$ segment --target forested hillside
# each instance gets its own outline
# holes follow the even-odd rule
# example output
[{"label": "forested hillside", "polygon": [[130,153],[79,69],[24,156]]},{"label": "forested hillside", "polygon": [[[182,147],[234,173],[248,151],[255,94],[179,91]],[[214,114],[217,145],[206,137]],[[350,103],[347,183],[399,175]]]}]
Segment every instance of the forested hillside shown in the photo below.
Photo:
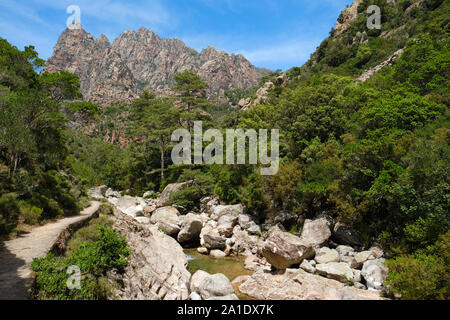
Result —
[{"label": "forested hillside", "polygon": [[[410,1],[362,0],[357,8],[358,16],[342,31],[333,29],[304,66],[292,68],[283,75],[276,73],[262,79],[259,87],[226,93],[235,105],[242,98],[256,99],[257,89],[272,81],[266,97],[245,110],[229,105],[213,106],[205,98],[207,84],[194,72],[184,72],[174,77],[173,96],[160,98],[147,91],[130,104],[101,107],[85,102],[70,102],[80,99],[78,78],[65,72],[39,75],[35,71],[44,64],[31,46],[22,52],[0,39],[0,233],[10,233],[19,222],[34,223],[64,215],[76,214],[82,206],[85,187],[103,184],[132,195],[141,195],[148,190],[161,191],[168,183],[193,181],[172,196],[171,202],[189,210],[198,206],[201,198],[215,193],[226,204],[242,203],[266,226],[281,223],[289,232],[298,233],[306,219],[324,216],[344,224],[354,231],[357,246],[366,247],[379,243],[388,255],[390,294],[400,294],[403,299],[449,299],[450,191],[449,179],[450,139],[449,113],[450,89],[450,2],[442,0]],[[280,170],[275,176],[261,176],[259,167],[250,165],[213,165],[173,166],[170,159],[170,133],[178,127],[191,128],[192,120],[204,120],[204,128],[280,129]],[[368,30],[366,10],[369,4],[377,4],[382,12],[382,30]],[[359,81],[358,76],[388,60],[386,66]],[[286,77],[288,81],[278,81],[280,76]]]}]

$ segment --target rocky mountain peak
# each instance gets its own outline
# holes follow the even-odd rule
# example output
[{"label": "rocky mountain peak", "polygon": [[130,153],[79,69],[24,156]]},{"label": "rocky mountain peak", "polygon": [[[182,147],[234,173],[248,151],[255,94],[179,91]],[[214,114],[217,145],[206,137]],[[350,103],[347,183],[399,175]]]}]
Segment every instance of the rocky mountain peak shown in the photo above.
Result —
[{"label": "rocky mountain peak", "polygon": [[247,88],[257,84],[261,77],[269,73],[267,69],[258,69],[241,55],[231,55],[223,51],[218,51],[212,46],[199,52],[188,46],[178,39],[162,39],[154,32],[142,26],[138,31],[130,30],[125,31],[111,44],[106,35],[101,35],[96,39],[82,28],[78,30],[65,30],[61,35],[54,49],[53,55],[47,62],[43,72],[54,72],[62,70],[72,72],[78,75],[80,79],[82,93],[87,100],[101,104],[108,104],[117,100],[129,102],[139,95],[145,88],[161,95],[167,94],[176,73],[188,69],[196,70],[210,85],[209,97],[216,102],[226,102],[224,90]]}]

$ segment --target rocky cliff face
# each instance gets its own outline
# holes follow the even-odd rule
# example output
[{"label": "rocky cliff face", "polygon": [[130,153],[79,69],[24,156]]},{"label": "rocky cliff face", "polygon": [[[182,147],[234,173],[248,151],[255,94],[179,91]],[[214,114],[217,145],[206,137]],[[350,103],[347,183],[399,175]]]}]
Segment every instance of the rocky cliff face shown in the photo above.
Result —
[{"label": "rocky cliff face", "polygon": [[270,70],[258,69],[241,55],[228,54],[222,51],[218,51],[211,47],[203,50],[199,53],[186,45],[179,39],[162,39],[155,33],[145,28],[141,28],[138,32],[131,30],[124,32],[111,44],[104,34],[97,39],[81,28],[77,30],[65,30],[61,35],[54,49],[53,55],[47,62],[43,72],[69,71],[76,74],[80,77],[81,89],[85,99],[95,103],[104,104],[119,100],[129,102],[145,89],[149,90],[161,95],[170,94],[170,87],[173,83],[173,78],[176,73],[188,69],[195,69],[210,85],[209,96],[213,101],[224,102],[224,91],[232,89],[243,89],[256,85],[262,76],[268,74]]}]

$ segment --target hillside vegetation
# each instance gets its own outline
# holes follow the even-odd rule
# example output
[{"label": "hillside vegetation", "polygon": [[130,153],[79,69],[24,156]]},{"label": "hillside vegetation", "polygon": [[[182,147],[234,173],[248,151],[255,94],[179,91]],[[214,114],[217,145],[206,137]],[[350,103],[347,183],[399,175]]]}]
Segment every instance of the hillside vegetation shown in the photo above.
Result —
[{"label": "hillside vegetation", "polygon": [[[409,1],[364,0],[358,7],[358,17],[338,36],[333,29],[304,66],[287,71],[289,81],[283,85],[277,82],[278,73],[265,77],[261,82],[273,81],[274,85],[267,100],[245,111],[228,106],[213,106],[204,99],[205,83],[192,71],[175,77],[176,96],[161,98],[147,92],[128,106],[115,105],[103,108],[87,103],[72,104],[66,101],[79,98],[77,78],[67,73],[37,75],[34,69],[42,64],[32,48],[19,51],[4,40],[0,41],[0,214],[0,232],[11,232],[20,217],[39,216],[38,220],[79,212],[84,187],[102,184],[139,196],[149,190],[160,191],[170,182],[193,182],[172,196],[171,202],[189,209],[199,205],[201,197],[216,193],[226,204],[243,203],[260,221],[269,224],[280,222],[293,232],[301,228],[305,219],[326,215],[349,226],[361,235],[364,247],[379,242],[390,256],[388,282],[391,291],[407,299],[449,299],[450,191],[449,179],[450,139],[449,112],[450,53],[449,42],[450,2],[441,0]],[[257,165],[210,165],[174,166],[170,161],[170,131],[180,127],[191,129],[192,120],[204,119],[204,128],[280,129],[280,170],[275,176],[261,176]],[[382,30],[366,30],[366,6],[376,3],[382,10]],[[401,48],[403,52],[397,59],[363,83],[354,80],[364,72],[386,60]],[[226,93],[234,102],[257,91],[253,89]]]}]

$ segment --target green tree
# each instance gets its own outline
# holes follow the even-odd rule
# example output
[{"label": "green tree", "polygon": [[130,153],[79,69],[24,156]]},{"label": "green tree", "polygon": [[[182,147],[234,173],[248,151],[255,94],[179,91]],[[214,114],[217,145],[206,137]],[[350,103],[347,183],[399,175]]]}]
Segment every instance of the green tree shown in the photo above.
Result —
[{"label": "green tree", "polygon": [[80,86],[78,76],[65,71],[59,71],[61,72],[51,73],[47,72],[43,74],[39,77],[39,82],[41,87],[43,91],[47,92],[50,99],[54,100],[60,103],[65,100],[75,100],[83,97],[79,90]]},{"label": "green tree", "polygon": [[206,90],[208,89],[208,85],[194,70],[186,70],[175,75],[174,80],[174,85],[172,88],[176,95],[183,103],[187,111],[182,115],[187,124],[188,130],[192,133],[193,121],[200,118],[201,118],[202,113],[210,104],[207,100]]},{"label": "green tree", "polygon": [[161,182],[164,178],[165,162],[165,155],[171,140],[171,134],[179,126],[180,116],[179,110],[173,106],[173,100],[169,98],[156,98],[155,95],[145,91],[140,97],[134,101],[131,107],[131,112],[130,117],[131,121],[129,129],[131,135],[141,137],[146,146],[145,150],[146,154],[150,148],[150,143],[157,143],[160,150]]}]

